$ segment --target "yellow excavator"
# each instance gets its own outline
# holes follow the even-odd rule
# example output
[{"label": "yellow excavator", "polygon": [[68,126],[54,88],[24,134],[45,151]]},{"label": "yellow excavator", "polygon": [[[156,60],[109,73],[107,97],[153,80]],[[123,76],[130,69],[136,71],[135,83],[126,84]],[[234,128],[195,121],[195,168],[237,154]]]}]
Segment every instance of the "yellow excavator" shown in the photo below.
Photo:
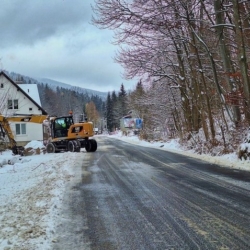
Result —
[{"label": "yellow excavator", "polygon": [[97,149],[97,144],[96,140],[91,138],[94,134],[93,123],[87,121],[87,119],[84,121],[78,123],[74,123],[72,114],[67,116],[53,117],[48,117],[43,123],[44,130],[43,131],[44,144],[48,153],[51,153],[63,151],[80,152],[80,149],[84,147],[87,152],[95,152]]},{"label": "yellow excavator", "polygon": [[9,122],[21,122],[38,123],[43,124],[43,143],[48,153],[54,153],[64,151],[76,152],[80,152],[80,149],[84,147],[87,152],[95,152],[97,149],[97,140],[90,138],[94,136],[93,124],[86,120],[78,123],[74,123],[72,114],[69,115],[57,117],[55,116],[52,117],[44,115],[23,115],[7,117],[0,115],[0,132],[3,138],[7,134],[7,139],[6,141],[7,147],[11,149],[14,154],[21,154],[24,149],[23,147],[18,146],[14,138]]}]

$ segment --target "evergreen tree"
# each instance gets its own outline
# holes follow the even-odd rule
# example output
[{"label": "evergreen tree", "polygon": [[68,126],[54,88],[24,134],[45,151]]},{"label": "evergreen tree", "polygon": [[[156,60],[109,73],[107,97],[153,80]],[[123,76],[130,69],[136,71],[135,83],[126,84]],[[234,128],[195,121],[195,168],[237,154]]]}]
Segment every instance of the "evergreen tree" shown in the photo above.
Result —
[{"label": "evergreen tree", "polygon": [[118,103],[119,101],[115,91],[113,91],[112,94],[111,98],[112,102],[113,118],[113,128],[115,129],[120,127],[120,117],[121,119],[120,112],[119,103]]},{"label": "evergreen tree", "polygon": [[120,128],[120,119],[126,115],[127,115],[128,108],[127,107],[127,94],[125,90],[124,85],[122,84],[119,91],[118,96],[116,95],[115,90],[112,94],[113,113],[114,123],[114,127],[116,128]]},{"label": "evergreen tree", "polygon": [[128,110],[127,109],[127,94],[126,92],[123,84],[121,84],[120,90],[118,95],[118,99],[120,111],[120,117],[122,117],[126,115],[127,115]]},{"label": "evergreen tree", "polygon": [[112,102],[110,92],[108,92],[108,94],[106,104],[106,113],[107,127],[108,131],[112,131],[113,127],[113,117]]}]

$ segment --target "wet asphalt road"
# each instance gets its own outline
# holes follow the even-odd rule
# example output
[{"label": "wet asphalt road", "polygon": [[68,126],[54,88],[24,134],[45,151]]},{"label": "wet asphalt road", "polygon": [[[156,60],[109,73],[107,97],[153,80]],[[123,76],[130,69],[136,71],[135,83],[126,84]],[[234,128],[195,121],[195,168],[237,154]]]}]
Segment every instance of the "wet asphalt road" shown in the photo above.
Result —
[{"label": "wet asphalt road", "polygon": [[70,184],[65,200],[65,209],[56,232],[58,240],[53,249],[58,249],[123,250],[180,249],[250,249],[250,173],[216,166],[199,160],[157,149],[141,147],[106,137],[97,137],[98,147],[96,153],[84,153],[84,159],[76,170],[76,180]]}]

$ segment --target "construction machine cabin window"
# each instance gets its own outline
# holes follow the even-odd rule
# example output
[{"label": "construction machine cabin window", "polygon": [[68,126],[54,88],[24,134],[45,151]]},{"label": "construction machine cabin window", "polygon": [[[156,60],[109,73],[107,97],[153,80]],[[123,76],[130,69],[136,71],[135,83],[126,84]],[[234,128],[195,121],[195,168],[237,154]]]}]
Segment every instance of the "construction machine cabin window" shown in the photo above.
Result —
[{"label": "construction machine cabin window", "polygon": [[22,123],[23,124],[15,124],[16,130],[16,135],[26,135],[26,124]]},{"label": "construction machine cabin window", "polygon": [[18,109],[18,100],[16,99],[11,100],[13,99],[9,99],[8,102],[8,109]]}]

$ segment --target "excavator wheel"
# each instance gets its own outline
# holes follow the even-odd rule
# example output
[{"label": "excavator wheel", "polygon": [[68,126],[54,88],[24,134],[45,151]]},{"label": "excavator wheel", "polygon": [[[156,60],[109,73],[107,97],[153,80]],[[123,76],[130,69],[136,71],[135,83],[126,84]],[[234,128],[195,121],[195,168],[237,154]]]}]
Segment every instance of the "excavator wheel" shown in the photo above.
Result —
[{"label": "excavator wheel", "polygon": [[95,152],[97,149],[97,144],[96,140],[92,139],[91,139],[87,141],[86,144],[85,148],[87,152]]},{"label": "excavator wheel", "polygon": [[87,140],[85,145],[85,149],[87,152],[91,152],[92,145],[91,140]]},{"label": "excavator wheel", "polygon": [[75,152],[80,152],[81,148],[81,144],[79,140],[74,140],[75,148]]},{"label": "excavator wheel", "polygon": [[75,145],[74,141],[69,141],[68,144],[68,149],[70,152],[74,152],[75,150]]},{"label": "excavator wheel", "polygon": [[48,143],[46,147],[47,154],[48,153],[55,153],[55,147],[53,143]]},{"label": "excavator wheel", "polygon": [[97,149],[97,144],[96,140],[93,139],[89,140],[91,141],[91,152],[95,152]]}]

